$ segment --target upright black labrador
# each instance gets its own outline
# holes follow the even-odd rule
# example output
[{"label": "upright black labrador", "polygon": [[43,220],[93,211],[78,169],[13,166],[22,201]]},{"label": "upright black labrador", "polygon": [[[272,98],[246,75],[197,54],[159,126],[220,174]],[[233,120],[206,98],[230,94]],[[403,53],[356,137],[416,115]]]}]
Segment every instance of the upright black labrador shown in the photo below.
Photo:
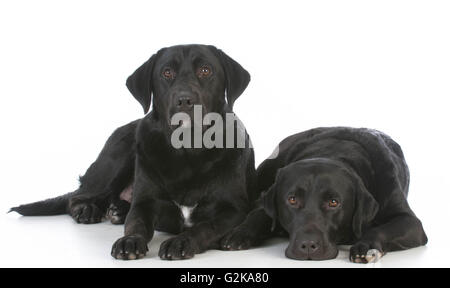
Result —
[{"label": "upright black labrador", "polygon": [[411,248],[427,244],[427,239],[420,221],[410,208],[407,202],[409,179],[409,172],[400,146],[387,135],[375,130],[339,127],[337,128],[318,128],[290,136],[280,143],[278,157],[265,160],[257,169],[259,191],[265,191],[258,207],[250,213],[244,223],[237,227],[222,240],[222,248],[230,250],[247,249],[272,235],[272,230],[289,234],[290,242],[285,254],[289,258],[305,260],[322,260],[334,258],[338,255],[337,244],[353,244],[350,251],[350,260],[359,263],[368,263],[382,256],[386,252]]},{"label": "upright black labrador", "polygon": [[[125,223],[125,236],[114,243],[111,254],[118,259],[135,259],[143,257],[148,250],[146,245],[152,238],[155,229],[178,235],[161,244],[159,255],[162,259],[186,259],[208,249],[219,248],[220,240],[226,233],[244,220],[250,208],[256,179],[253,150],[247,145],[243,148],[222,149],[218,148],[173,148],[170,135],[180,125],[172,125],[171,119],[178,111],[193,116],[194,105],[200,105],[203,113],[216,112],[225,119],[225,114],[232,113],[233,104],[246,88],[250,80],[250,75],[243,67],[223,52],[212,46],[198,45],[184,45],[161,49],[131,75],[127,80],[126,84],[131,93],[142,106],[145,113],[149,111],[153,97],[153,110],[143,118],[117,129],[108,140],[98,158],[80,179],[81,185],[77,191],[52,199],[11,208],[22,215],[49,215],[69,213],[78,223],[98,223],[107,214],[113,223]],[[244,132],[245,141],[249,143],[248,135]]]}]

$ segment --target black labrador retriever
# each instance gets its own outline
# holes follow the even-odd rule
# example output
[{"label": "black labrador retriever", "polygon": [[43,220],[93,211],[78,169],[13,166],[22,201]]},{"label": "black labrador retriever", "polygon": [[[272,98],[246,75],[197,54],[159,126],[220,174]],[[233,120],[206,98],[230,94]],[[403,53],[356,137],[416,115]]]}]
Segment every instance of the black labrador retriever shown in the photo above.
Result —
[{"label": "black labrador retriever", "polygon": [[232,250],[246,249],[261,242],[278,230],[289,235],[290,242],[285,252],[286,257],[303,260],[322,260],[335,258],[338,253],[337,245],[353,244],[350,251],[350,260],[357,263],[367,263],[377,259],[389,251],[402,250],[427,244],[427,239],[420,221],[410,208],[407,202],[409,179],[409,172],[400,146],[387,135],[375,130],[339,127],[335,128],[318,128],[290,136],[280,143],[278,157],[266,160],[257,168],[258,182],[258,191],[265,191],[259,202],[259,207],[254,209],[243,223],[226,236],[221,243],[223,249]]},{"label": "black labrador retriever", "polygon": [[[144,118],[117,129],[108,140],[98,158],[81,178],[79,190],[53,199],[15,207],[10,209],[24,215],[51,215],[69,213],[78,223],[96,223],[101,221],[103,216],[109,216],[114,224],[125,223],[125,236],[114,243],[111,254],[118,259],[135,259],[143,257],[148,250],[146,245],[152,238],[155,229],[178,235],[162,243],[159,254],[160,258],[170,260],[191,258],[196,254],[212,248],[219,248],[220,239],[234,227],[244,220],[255,197],[256,179],[253,150],[250,146],[248,134],[233,124],[233,133],[243,133],[246,147],[223,149],[219,147],[187,146],[174,148],[171,135],[181,126],[185,126],[185,122],[173,124],[172,117],[178,113],[194,117],[195,108],[199,106],[202,113],[214,113],[224,118],[232,112],[233,104],[246,88],[250,80],[250,74],[239,64],[220,50],[212,46],[200,45],[182,45],[161,49],[131,75],[127,80],[126,84],[131,93],[142,106],[146,114],[149,110],[153,99],[153,108]],[[200,138],[210,126],[206,124],[200,129]],[[196,129],[195,125],[188,126],[188,130]]]}]

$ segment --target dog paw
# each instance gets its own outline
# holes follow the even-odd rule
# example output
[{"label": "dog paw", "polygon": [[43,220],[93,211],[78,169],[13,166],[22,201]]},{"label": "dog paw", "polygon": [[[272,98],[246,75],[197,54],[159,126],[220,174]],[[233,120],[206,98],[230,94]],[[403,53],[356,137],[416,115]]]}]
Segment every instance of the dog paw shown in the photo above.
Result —
[{"label": "dog paw", "polygon": [[128,235],[130,236],[125,236],[117,240],[113,245],[111,252],[111,256],[117,259],[126,260],[133,260],[137,259],[142,258],[146,255],[147,251],[148,251],[147,242],[142,236],[138,235]]},{"label": "dog paw", "polygon": [[101,210],[94,204],[90,203],[80,203],[82,204],[77,204],[73,206],[70,210],[70,214],[74,220],[78,223],[87,224],[91,224],[98,223],[102,221],[103,214]]},{"label": "dog paw", "polygon": [[193,258],[196,254],[200,252],[195,242],[192,238],[182,235],[180,235],[169,239],[163,242],[160,247],[159,253],[159,257],[164,260],[177,260],[188,259]]},{"label": "dog paw", "polygon": [[247,229],[242,229],[238,227],[238,228],[234,229],[221,240],[220,247],[221,250],[231,251],[240,250],[246,250],[250,248],[255,245],[256,241],[253,235],[248,232]]},{"label": "dog paw", "polygon": [[351,247],[349,257],[351,262],[364,264],[377,262],[384,254],[381,251],[381,249],[375,248],[373,246],[363,242],[360,242]]},{"label": "dog paw", "polygon": [[111,203],[107,210],[106,215],[106,217],[110,220],[112,224],[124,224],[126,216],[129,210],[129,204],[128,207],[124,207],[120,205],[116,205]]}]

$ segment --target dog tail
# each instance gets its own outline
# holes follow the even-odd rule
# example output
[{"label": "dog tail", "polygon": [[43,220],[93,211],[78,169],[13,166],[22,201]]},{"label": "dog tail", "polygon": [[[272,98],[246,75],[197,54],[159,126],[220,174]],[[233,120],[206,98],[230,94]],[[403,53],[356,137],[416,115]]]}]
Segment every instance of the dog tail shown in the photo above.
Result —
[{"label": "dog tail", "polygon": [[24,216],[45,216],[67,214],[68,210],[69,199],[76,194],[77,194],[78,190],[76,191],[60,196],[53,198],[32,203],[21,205],[16,207],[12,207],[8,212],[9,213],[14,211]]}]

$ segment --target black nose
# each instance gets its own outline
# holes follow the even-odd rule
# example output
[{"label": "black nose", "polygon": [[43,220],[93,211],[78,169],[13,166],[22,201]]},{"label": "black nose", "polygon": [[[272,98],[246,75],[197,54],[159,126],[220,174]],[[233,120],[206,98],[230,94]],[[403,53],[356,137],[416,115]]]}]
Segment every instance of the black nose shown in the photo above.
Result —
[{"label": "black nose", "polygon": [[317,251],[319,250],[320,246],[318,242],[310,240],[306,240],[308,241],[303,241],[300,245],[300,250],[304,253],[308,255],[312,255],[313,254]]},{"label": "black nose", "polygon": [[182,96],[178,98],[177,101],[176,105],[178,109],[184,110],[188,110],[192,109],[193,105],[194,105],[192,100],[191,97],[187,96]]}]

